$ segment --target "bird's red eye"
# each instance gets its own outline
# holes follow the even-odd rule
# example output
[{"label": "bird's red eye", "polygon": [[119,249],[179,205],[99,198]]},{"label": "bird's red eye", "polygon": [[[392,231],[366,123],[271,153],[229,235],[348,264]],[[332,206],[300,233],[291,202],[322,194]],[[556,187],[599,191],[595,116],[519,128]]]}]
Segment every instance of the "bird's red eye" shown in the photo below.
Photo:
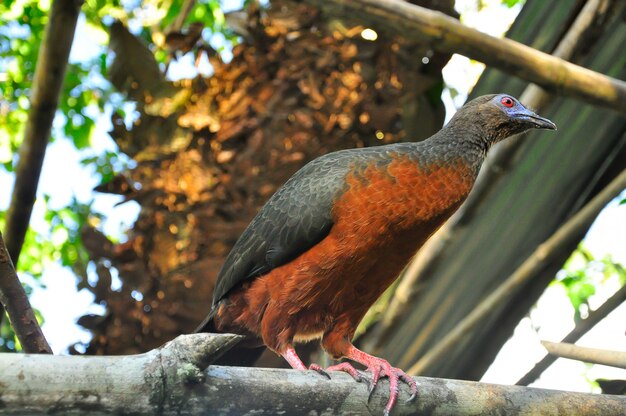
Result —
[{"label": "bird's red eye", "polygon": [[504,106],[509,108],[513,106],[514,105],[514,101],[509,97],[503,97],[501,100],[501,102]]}]

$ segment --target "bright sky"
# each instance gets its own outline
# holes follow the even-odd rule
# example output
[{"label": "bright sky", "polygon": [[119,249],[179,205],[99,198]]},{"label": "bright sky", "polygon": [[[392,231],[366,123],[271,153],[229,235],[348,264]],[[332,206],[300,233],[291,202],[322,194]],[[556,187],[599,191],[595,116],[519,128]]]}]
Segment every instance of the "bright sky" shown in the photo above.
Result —
[{"label": "bright sky", "polygon": [[[38,197],[47,194],[51,195],[51,205],[56,208],[65,207],[73,194],[85,202],[94,197],[96,211],[108,214],[102,226],[105,233],[124,240],[124,231],[132,225],[138,213],[138,206],[133,202],[115,206],[122,198],[91,192],[96,183],[91,170],[78,163],[82,158],[99,153],[104,150],[118,150],[107,133],[110,128],[110,114],[104,114],[97,122],[91,149],[78,153],[67,140],[59,139],[49,146],[43,168]],[[513,383],[544,355],[539,339],[557,341],[573,327],[571,303],[559,287],[551,287],[546,292],[529,318],[525,318],[518,326],[512,339],[508,342],[483,380],[500,383]],[[75,324],[76,319],[86,313],[103,313],[103,307],[92,304],[93,296],[85,290],[76,293],[76,279],[70,271],[55,264],[48,266],[42,278],[43,289],[27,276],[20,277],[35,288],[30,301],[41,311],[46,320],[43,329],[55,353],[65,353],[68,346],[78,341],[87,342],[91,336]],[[610,253],[614,259],[626,265],[626,205],[619,206],[615,201],[603,211],[585,239],[586,246],[598,259]],[[626,371],[600,366],[590,366],[569,360],[558,360],[536,384],[538,386],[590,392],[590,386],[585,377],[626,378]],[[505,31],[518,13],[518,9],[509,9],[499,6],[499,0],[482,1],[487,5],[480,13],[474,12],[476,0],[459,0],[456,7],[463,15],[463,23],[498,36]],[[456,54],[444,70],[445,82],[459,92],[453,100],[447,89],[443,95],[449,117],[465,101],[467,94],[484,67]],[[626,304],[622,306],[581,340],[580,345],[626,351],[625,325]],[[95,35],[87,30],[81,17],[71,59],[85,59],[94,49]],[[173,78],[195,77],[192,58],[189,54],[170,67]],[[0,209],[5,210],[9,203],[13,180],[12,176],[0,169]],[[42,232],[47,232],[41,204],[36,203],[32,218],[32,226]],[[599,304],[616,290],[615,283],[610,283],[592,300]],[[230,9],[238,1],[228,1]],[[222,39],[213,39],[217,47]],[[207,67],[200,67],[202,72],[208,72]]]}]

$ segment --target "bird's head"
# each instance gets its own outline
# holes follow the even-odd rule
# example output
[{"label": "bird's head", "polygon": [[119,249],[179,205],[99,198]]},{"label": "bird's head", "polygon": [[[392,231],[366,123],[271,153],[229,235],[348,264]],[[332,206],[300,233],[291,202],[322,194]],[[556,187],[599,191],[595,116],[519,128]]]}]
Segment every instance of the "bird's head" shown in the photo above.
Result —
[{"label": "bird's head", "polygon": [[521,133],[534,128],[556,130],[556,125],[551,121],[538,115],[524,106],[513,96],[506,94],[498,94],[481,96],[465,104],[455,115],[448,125],[464,126],[468,129],[480,133],[491,145],[513,135]]}]

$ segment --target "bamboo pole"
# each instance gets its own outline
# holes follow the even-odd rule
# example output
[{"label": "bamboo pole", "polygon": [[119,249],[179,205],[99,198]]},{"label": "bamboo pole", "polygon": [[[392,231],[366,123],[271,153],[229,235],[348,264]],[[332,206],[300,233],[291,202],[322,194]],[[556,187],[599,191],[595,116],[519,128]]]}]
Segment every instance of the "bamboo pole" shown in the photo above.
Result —
[{"label": "bamboo pole", "polygon": [[546,348],[549,354],[559,357],[572,359],[585,362],[610,366],[626,369],[626,352],[583,347],[568,343],[557,343],[546,341],[541,341],[542,345]]}]

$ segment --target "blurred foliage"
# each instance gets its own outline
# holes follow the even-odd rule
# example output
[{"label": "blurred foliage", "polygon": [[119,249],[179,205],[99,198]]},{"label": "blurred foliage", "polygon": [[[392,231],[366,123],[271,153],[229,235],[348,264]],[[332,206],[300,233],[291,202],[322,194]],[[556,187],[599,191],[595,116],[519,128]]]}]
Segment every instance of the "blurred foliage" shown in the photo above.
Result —
[{"label": "blurred foliage", "polygon": [[47,20],[46,16],[48,11],[46,5],[41,5],[36,1],[31,0],[25,2],[3,1],[0,5],[0,86],[1,90],[0,113],[0,163],[9,171],[13,170],[12,163],[13,155],[19,146],[26,121],[29,104],[28,98],[39,47]]},{"label": "blurred foliage", "polygon": [[11,326],[8,318],[5,313],[4,319],[1,320],[0,325],[0,352],[14,352],[19,351],[19,343]]},{"label": "blurred foliage", "polygon": [[[108,40],[108,26],[116,19],[123,21],[154,49],[153,34],[162,32],[172,23],[179,13],[183,2],[166,0],[120,2],[116,0],[87,0],[82,8],[85,24],[85,32],[95,43],[91,51],[80,51],[68,68],[55,123],[63,128],[53,130],[52,136],[60,135],[71,140],[78,150],[89,147],[96,119],[102,115],[107,105],[116,107],[120,100],[113,97],[115,91],[106,79],[108,59],[106,47]],[[0,5],[0,90],[2,97],[0,101],[0,164],[8,171],[13,171],[15,154],[21,143],[29,109],[29,97],[40,45],[43,38],[50,5],[48,1],[27,0],[23,1],[5,0]],[[237,38],[226,30],[224,15],[217,0],[198,1],[187,18],[187,23],[200,22],[207,28],[208,35],[218,32],[224,33],[227,41],[233,42]],[[157,59],[164,64],[169,57],[165,50],[156,50]]]},{"label": "blurred foliage", "polygon": [[[81,241],[81,230],[88,222],[92,224],[97,223],[103,218],[103,214],[95,213],[91,208],[91,203],[82,203],[73,197],[68,206],[58,209],[46,208],[45,220],[50,226],[48,238],[45,242],[38,241],[35,245],[39,244],[45,250],[50,250],[49,255],[51,260],[60,262],[64,267],[70,267],[80,280],[78,288],[81,289],[87,286],[87,268],[89,257]],[[49,197],[45,195],[44,200],[48,206]],[[47,252],[41,252],[45,257]]]},{"label": "blurred foliage", "polygon": [[[510,8],[514,7],[518,5],[523,6],[526,0],[499,0],[500,4]],[[497,1],[491,0],[477,0],[476,8],[479,10],[492,6],[498,4]]]},{"label": "blurred foliage", "polygon": [[120,157],[120,154],[110,151],[105,151],[101,154],[84,158],[79,162],[84,166],[91,167],[96,175],[100,178],[101,184],[106,184],[112,181],[117,174],[128,169],[129,168],[129,164],[126,158]]},{"label": "blurred foliage", "polygon": [[519,4],[519,5],[523,5],[524,4],[526,0],[501,0],[502,4],[510,8],[515,6]]},{"label": "blurred foliage", "polygon": [[[121,1],[117,0],[85,0],[78,26],[83,28],[78,36],[89,36],[90,50],[78,50],[71,56],[52,131],[51,141],[58,139],[69,140],[77,150],[90,153],[80,161],[85,167],[90,168],[103,184],[112,180],[115,174],[127,168],[123,158],[113,151],[96,152],[90,148],[97,120],[111,112],[121,112],[123,101],[107,79],[107,68],[111,61],[107,48],[109,26],[116,20],[121,20],[148,43],[164,67],[169,57],[166,51],[155,47],[154,35],[165,31],[179,14],[183,4],[182,0]],[[0,5],[0,169],[10,172],[14,171],[17,152],[21,144],[30,106],[29,100],[40,45],[44,35],[52,2],[35,0],[3,0]],[[17,271],[39,279],[48,264],[54,261],[72,269],[79,280],[78,289],[87,286],[87,266],[89,259],[80,239],[80,230],[87,221],[95,227],[104,216],[93,212],[90,202],[84,203],[73,197],[63,208],[50,207],[50,198],[45,196],[36,203],[44,203],[44,220],[48,227],[47,231],[28,228]],[[236,41],[236,37],[225,30],[225,19],[218,0],[206,0],[197,2],[187,18],[184,27],[193,22],[202,22],[208,35],[218,32],[223,33],[227,43]],[[7,319],[0,319],[0,351],[15,351],[21,349]],[[4,230],[4,213],[0,212],[0,227]],[[32,288],[25,286],[29,294]]]},{"label": "blurred foliage", "polygon": [[572,255],[565,264],[563,269],[559,274],[555,283],[564,287],[574,309],[575,313],[574,317],[576,322],[580,321],[590,310],[589,299],[596,294],[597,288],[610,282],[616,282],[622,287],[626,282],[626,269],[620,264],[612,260],[611,256],[600,259],[595,259],[591,253],[583,247],[581,245]]},{"label": "blurred foliage", "polygon": [[[92,224],[97,223],[103,218],[102,214],[94,213],[91,208],[91,202],[83,203],[73,198],[67,206],[57,209],[50,207],[48,195],[44,195],[41,202],[44,202],[45,221],[50,227],[46,230],[35,230],[31,227],[27,230],[17,269],[18,274],[26,273],[35,279],[40,278],[47,265],[53,262],[58,262],[62,265],[71,268],[78,277],[86,282],[87,277],[86,272],[88,257],[80,238],[80,230],[88,221]],[[0,211],[0,229],[4,229],[5,223],[5,213]],[[31,289],[26,285],[25,286],[28,295]]]}]

